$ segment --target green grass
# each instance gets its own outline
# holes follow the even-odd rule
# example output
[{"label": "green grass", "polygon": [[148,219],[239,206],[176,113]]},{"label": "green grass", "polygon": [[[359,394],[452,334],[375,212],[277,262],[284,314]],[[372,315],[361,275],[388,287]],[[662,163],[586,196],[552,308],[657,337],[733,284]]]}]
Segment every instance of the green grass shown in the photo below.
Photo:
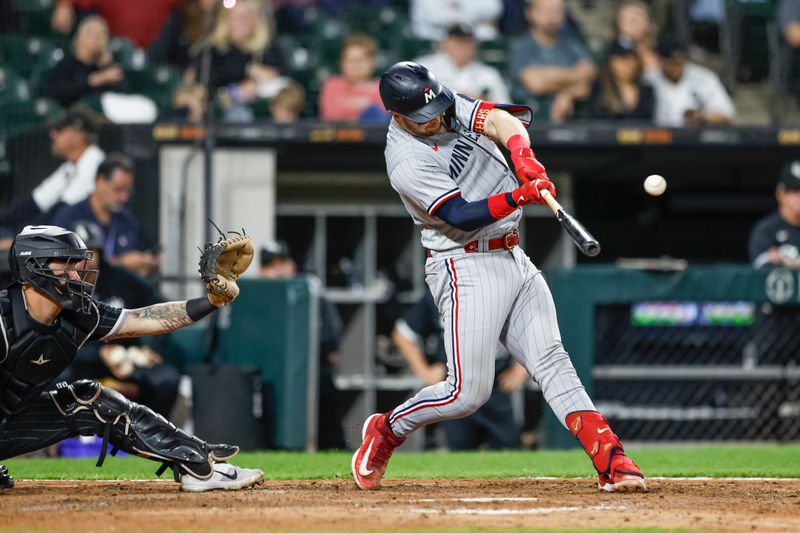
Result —
[{"label": "green grass", "polygon": [[[592,466],[581,450],[563,451],[513,452],[453,452],[397,453],[392,459],[387,474],[387,478],[474,478],[543,476],[562,477],[583,477],[593,475]],[[722,477],[785,477],[800,478],[800,445],[726,445],[686,447],[629,449],[630,454],[648,476],[687,477],[701,476]],[[15,459],[4,462],[17,479],[151,479],[158,464],[138,458],[109,458],[103,468],[94,468],[94,459]],[[264,470],[266,478],[277,480],[300,479],[331,479],[348,478],[351,454],[346,452],[328,452],[312,454],[292,452],[256,452],[242,454],[233,462],[244,467],[256,467]]]}]

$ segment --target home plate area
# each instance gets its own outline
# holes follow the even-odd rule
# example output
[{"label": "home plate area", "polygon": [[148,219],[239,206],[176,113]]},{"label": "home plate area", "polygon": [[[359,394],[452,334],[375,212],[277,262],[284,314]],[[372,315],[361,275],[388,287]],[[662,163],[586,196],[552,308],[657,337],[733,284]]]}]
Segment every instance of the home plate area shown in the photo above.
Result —
[{"label": "home plate area", "polygon": [[19,481],[15,490],[0,495],[4,530],[91,531],[262,531],[279,530],[302,531],[353,531],[480,528],[494,530],[509,528],[614,528],[651,527],[707,531],[800,531],[800,479],[651,479],[648,494],[609,494],[599,492],[593,479],[522,479],[386,479],[380,491],[358,491],[350,480],[268,481],[254,489],[234,492],[194,494],[180,493],[174,483],[163,481]]}]

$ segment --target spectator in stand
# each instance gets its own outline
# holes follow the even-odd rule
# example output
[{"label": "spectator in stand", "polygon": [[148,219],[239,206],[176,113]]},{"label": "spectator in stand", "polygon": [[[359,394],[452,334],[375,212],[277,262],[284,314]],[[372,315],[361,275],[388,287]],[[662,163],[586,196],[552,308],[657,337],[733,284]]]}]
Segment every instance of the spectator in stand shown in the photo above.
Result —
[{"label": "spectator in stand", "polygon": [[276,96],[271,99],[269,105],[271,116],[274,123],[281,124],[292,124],[296,122],[300,119],[305,103],[305,92],[302,86],[296,82],[292,81],[285,87],[278,92]]},{"label": "spectator in stand", "polygon": [[655,123],[660,126],[671,127],[730,124],[735,116],[735,107],[717,75],[707,68],[688,62],[687,46],[670,33],[660,37],[656,50],[659,56],[660,68],[653,68],[645,71],[644,79],[653,86],[656,101],[655,110]]},{"label": "spectator in stand", "polygon": [[134,163],[127,157],[121,154],[110,154],[100,165],[97,171],[94,190],[87,199],[74,205],[64,207],[57,212],[51,223],[68,229],[78,221],[87,221],[96,224],[102,229],[105,239],[103,254],[109,263],[127,268],[146,278],[159,267],[160,256],[142,249],[138,222],[127,206],[134,184]]},{"label": "spectator in stand", "polygon": [[160,32],[172,11],[180,6],[184,0],[58,0],[51,19],[51,25],[59,33],[68,34],[72,31],[76,23],[78,11],[94,11],[107,21],[112,35],[128,38],[136,46],[140,48],[147,48]]},{"label": "spectator in stand", "polygon": [[68,107],[84,97],[98,95],[106,91],[125,92],[127,88],[123,70],[117,65],[113,63],[113,59],[109,46],[108,26],[100,16],[91,16],[82,20],[73,39],[73,52],[58,62],[50,73],[47,88],[47,95],[58,101],[63,107]]},{"label": "spectator in stand", "polygon": [[749,238],[748,251],[750,260],[755,268],[766,266],[781,266],[793,268],[800,268],[800,159],[791,161],[784,166],[780,174],[775,193],[778,206],[776,211],[760,220],[754,227]]},{"label": "spectator in stand", "polygon": [[202,121],[205,115],[207,105],[206,88],[196,82],[189,84],[185,84],[178,88],[173,95],[172,104],[172,110],[168,115],[167,120],[172,120],[180,122],[187,121],[194,123],[198,123]]},{"label": "spectator in stand", "polygon": [[[70,382],[79,379],[98,380],[149,407],[168,419],[178,394],[180,375],[176,369],[163,361],[161,354],[167,349],[167,335],[148,338],[146,345],[141,338],[115,340],[110,343],[95,341],[88,343],[77,352],[74,362],[59,379]],[[80,236],[93,253],[85,268],[99,270],[94,296],[94,300],[113,306],[128,309],[138,309],[164,300],[144,279],[131,271],[111,264],[107,261],[103,250],[106,240],[101,228],[90,221],[76,221],[68,228]]]},{"label": "spectator in stand", "polygon": [[216,6],[220,5],[219,0],[186,0],[182,8],[172,13],[156,39],[152,43],[148,50],[150,61],[154,63],[166,63],[184,69],[188,67],[199,43],[208,29],[209,21]]},{"label": "spectator in stand", "polygon": [[97,145],[97,128],[91,116],[86,112],[75,110],[67,113],[51,125],[50,134],[52,156],[65,161],[57,169],[40,183],[32,192],[30,197],[18,201],[0,212],[0,226],[6,226],[14,230],[15,235],[24,225],[48,223],[55,211],[65,205],[73,205],[87,198],[94,188],[97,169],[105,157],[104,153]]},{"label": "spectator in stand", "polygon": [[625,37],[634,43],[644,69],[650,69],[658,66],[658,57],[653,48],[654,29],[647,4],[640,0],[627,0],[619,6],[614,19],[615,38]]},{"label": "spectator in stand", "polygon": [[778,9],[778,14],[776,18],[780,26],[781,31],[786,44],[792,48],[792,53],[787,66],[790,76],[789,80],[790,85],[790,89],[796,96],[800,97],[800,0],[781,0]]},{"label": "spectator in stand", "polygon": [[437,74],[437,79],[448,87],[470,97],[496,102],[510,102],[509,92],[505,82],[497,70],[481,62],[476,59],[478,43],[471,29],[464,25],[454,25],[448,31],[447,37],[442,41],[439,52],[418,58],[414,61],[421,64]]},{"label": "spectator in stand", "polygon": [[633,41],[625,37],[618,37],[611,46],[608,52],[608,56],[601,67],[598,81],[595,87],[593,102],[593,114],[596,118],[622,120],[652,121],[655,104],[653,89],[642,81],[643,68],[641,58]]},{"label": "spectator in stand", "polygon": [[319,98],[320,119],[328,121],[359,121],[365,113],[373,113],[375,109],[383,110],[378,87],[380,81],[374,76],[376,44],[372,38],[361,34],[355,34],[346,38],[342,45],[340,56],[341,75],[329,77],[323,84]]},{"label": "spectator in stand", "polygon": [[448,29],[455,24],[464,24],[472,28],[476,37],[480,40],[489,40],[498,38],[498,23],[503,11],[503,5],[502,0],[442,0],[435,2],[427,0],[410,0],[410,26],[415,37],[435,41],[442,41],[446,36]]},{"label": "spectator in stand", "polygon": [[[238,0],[232,8],[219,10],[217,21],[210,38],[211,50],[209,85],[216,91],[220,103],[225,110],[225,121],[246,122],[253,120],[252,111],[246,106],[258,98],[271,98],[287,83],[287,79],[280,77],[285,65],[274,38],[274,34],[263,3],[258,0]],[[187,76],[187,83],[202,83],[203,52],[199,52]]]},{"label": "spectator in stand", "polygon": [[[342,325],[341,318],[335,306],[322,296],[319,300],[319,326],[318,335],[320,362],[319,375],[319,386],[318,447],[322,449],[344,449],[345,445],[342,421],[341,394],[335,386],[334,379],[339,356],[338,354],[342,336]],[[296,277],[298,272],[297,264],[291,256],[287,245],[282,242],[271,242],[260,251],[260,265],[259,276],[266,279],[283,280]]]},{"label": "spectator in stand", "polygon": [[582,44],[574,38],[560,35],[559,31],[565,19],[565,8],[562,0],[527,0],[526,17],[530,25],[530,32],[515,40],[510,50],[510,67],[512,79],[512,100],[518,103],[528,103],[533,107],[538,118],[561,122],[573,116],[576,102],[585,100],[590,96],[592,84],[596,76],[597,70],[588,52]]}]

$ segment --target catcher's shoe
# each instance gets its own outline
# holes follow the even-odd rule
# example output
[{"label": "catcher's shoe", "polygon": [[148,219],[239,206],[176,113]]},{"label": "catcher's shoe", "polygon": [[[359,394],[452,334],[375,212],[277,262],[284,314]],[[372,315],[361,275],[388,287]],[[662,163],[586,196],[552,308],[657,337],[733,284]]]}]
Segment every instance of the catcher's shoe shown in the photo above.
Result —
[{"label": "catcher's shoe", "polygon": [[642,492],[647,491],[644,475],[635,463],[628,457],[620,453],[611,458],[609,474],[599,473],[599,489],[606,492]]},{"label": "catcher's shoe", "polygon": [[209,443],[208,445],[210,458],[215,462],[226,462],[233,458],[238,454],[240,450],[238,446],[219,443],[221,444],[213,444]]},{"label": "catcher's shoe", "polygon": [[14,479],[10,476],[6,467],[0,464],[0,491],[12,489],[14,486]]},{"label": "catcher's shoe", "polygon": [[405,439],[401,439],[395,436],[387,424],[387,414],[372,414],[365,422],[362,431],[362,444],[352,457],[351,468],[352,474],[356,484],[360,489],[373,490],[378,488],[385,471],[388,462],[395,448],[402,444]]},{"label": "catcher's shoe", "polygon": [[210,478],[205,480],[199,479],[187,474],[182,475],[181,480],[181,490],[189,492],[203,492],[213,490],[237,490],[249,487],[263,482],[263,471],[256,469],[244,469],[228,463],[218,463],[213,465],[213,472]]}]

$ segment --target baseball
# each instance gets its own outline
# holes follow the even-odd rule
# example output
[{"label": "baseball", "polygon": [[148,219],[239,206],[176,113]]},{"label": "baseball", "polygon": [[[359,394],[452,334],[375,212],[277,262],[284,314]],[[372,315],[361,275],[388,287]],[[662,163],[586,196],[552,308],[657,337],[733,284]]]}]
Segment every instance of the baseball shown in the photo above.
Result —
[{"label": "baseball", "polygon": [[645,190],[649,195],[654,196],[658,196],[664,193],[667,187],[667,183],[664,177],[660,175],[654,174],[646,178],[643,185]]}]

